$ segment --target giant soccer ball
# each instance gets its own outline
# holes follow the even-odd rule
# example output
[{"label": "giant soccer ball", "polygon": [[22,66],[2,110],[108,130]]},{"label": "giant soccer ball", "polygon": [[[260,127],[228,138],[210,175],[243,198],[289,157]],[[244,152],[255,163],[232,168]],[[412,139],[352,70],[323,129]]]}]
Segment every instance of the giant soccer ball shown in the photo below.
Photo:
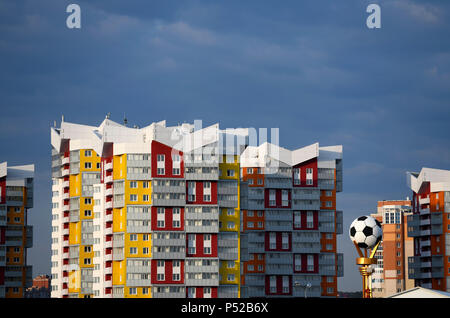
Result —
[{"label": "giant soccer ball", "polygon": [[357,244],[361,248],[371,248],[375,246],[382,238],[382,234],[381,223],[373,217],[367,216],[361,216],[354,220],[350,226],[349,234],[351,240]]}]

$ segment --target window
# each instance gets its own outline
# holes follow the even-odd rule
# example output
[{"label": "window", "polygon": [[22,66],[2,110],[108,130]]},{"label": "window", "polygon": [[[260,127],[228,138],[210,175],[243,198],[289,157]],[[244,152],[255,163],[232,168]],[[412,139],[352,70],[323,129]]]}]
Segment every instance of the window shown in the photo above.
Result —
[{"label": "window", "polygon": [[235,275],[233,274],[228,274],[227,279],[229,281],[234,281],[235,279]]},{"label": "window", "polygon": [[130,234],[130,241],[137,241],[138,240],[137,235],[138,234]]},{"label": "window", "polygon": [[130,201],[131,201],[135,202],[138,201],[137,195],[135,194],[130,194]]},{"label": "window", "polygon": [[227,223],[227,228],[230,229],[234,229],[235,227],[235,223],[231,221]]},{"label": "window", "polygon": [[90,198],[86,198],[84,199],[85,205],[89,205],[92,204],[92,199]]},{"label": "window", "polygon": [[91,265],[91,259],[89,258],[85,258],[84,261],[84,265]]},{"label": "window", "polygon": [[137,254],[137,248],[135,247],[130,247],[130,254]]},{"label": "window", "polygon": [[148,241],[149,239],[149,234],[143,234],[143,241]]},{"label": "window", "polygon": [[172,170],[173,175],[180,175],[180,168],[173,168],[173,172]]},{"label": "window", "polygon": [[143,200],[144,202],[148,202],[149,200],[149,195],[147,194],[145,195],[143,195]]},{"label": "window", "polygon": [[92,211],[90,210],[85,210],[84,213],[85,216],[88,217],[92,216]]},{"label": "window", "polygon": [[138,181],[130,181],[130,188],[137,188],[138,187],[137,182]]},{"label": "window", "polygon": [[228,169],[227,172],[227,176],[230,177],[234,177],[235,175],[235,170],[231,169]]},{"label": "window", "polygon": [[249,174],[253,174],[253,168],[247,168],[247,173]]},{"label": "window", "polygon": [[203,197],[203,200],[206,202],[210,202],[211,200],[211,195],[207,194],[206,193]]},{"label": "window", "polygon": [[204,254],[211,254],[211,247],[204,247]]},{"label": "window", "polygon": [[149,188],[149,182],[148,181],[144,181],[143,184],[143,188]]},{"label": "window", "polygon": [[165,226],[165,208],[158,207],[157,210],[157,227],[160,228],[166,227]]},{"label": "window", "polygon": [[137,289],[136,287],[132,287],[130,288],[129,289],[129,294],[132,295],[137,295]]},{"label": "window", "polygon": [[270,189],[269,192],[269,206],[274,206],[276,205],[276,201],[275,197],[276,195],[276,191],[274,189]]},{"label": "window", "polygon": [[85,162],[85,169],[91,169],[92,167],[92,163],[90,162]]},{"label": "window", "polygon": [[333,192],[331,191],[326,191],[325,194],[327,197],[331,197],[333,194]]},{"label": "window", "polygon": [[86,253],[90,253],[91,251],[91,246],[85,246],[84,249],[85,254]]},{"label": "window", "polygon": [[247,211],[247,216],[249,217],[253,217],[254,215],[254,211],[249,211],[251,210]]},{"label": "window", "polygon": [[235,213],[234,209],[227,209],[227,215],[230,216],[234,216],[235,214]]},{"label": "window", "polygon": [[84,154],[85,152],[85,157],[91,157],[92,155],[92,151],[90,150],[85,150]]},{"label": "window", "polygon": [[253,185],[254,184],[254,180],[252,179],[248,179],[248,183],[249,185]]},{"label": "window", "polygon": [[173,281],[180,281],[180,274],[178,273],[173,273]]},{"label": "window", "polygon": [[254,228],[254,222],[248,221],[247,224],[247,228]]},{"label": "window", "polygon": [[235,262],[233,261],[228,261],[227,264],[227,268],[235,268]]}]

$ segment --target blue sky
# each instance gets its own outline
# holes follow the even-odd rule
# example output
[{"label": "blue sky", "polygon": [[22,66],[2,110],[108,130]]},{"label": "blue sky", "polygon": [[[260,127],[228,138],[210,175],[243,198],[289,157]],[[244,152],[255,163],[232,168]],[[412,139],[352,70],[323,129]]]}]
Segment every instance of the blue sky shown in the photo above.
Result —
[{"label": "blue sky", "polygon": [[[279,127],[281,146],[295,149],[318,141],[322,145],[342,144],[344,148],[344,192],[338,195],[338,207],[344,211],[344,233],[338,240],[339,250],[345,254],[345,276],[339,279],[339,290],[349,291],[361,289],[361,283],[355,262],[356,254],[347,235],[347,228],[355,217],[375,211],[378,199],[401,199],[411,194],[406,185],[405,171],[419,171],[423,166],[446,169],[450,168],[450,74],[449,1],[380,0],[318,1],[263,0],[191,1],[48,0],[32,1],[0,1],[0,161],[8,161],[10,165],[32,163],[36,164],[35,207],[30,213],[29,222],[34,225],[34,247],[28,251],[34,274],[50,273],[51,188],[50,183],[50,126],[64,114],[66,121],[98,125],[109,111],[112,119],[120,122],[125,114],[130,123],[143,126],[151,122],[166,119],[169,125],[201,118],[205,125],[219,122],[222,127]],[[72,2],[81,6],[82,29],[72,31],[66,27],[66,8]],[[370,30],[366,27],[366,6],[374,2],[381,6],[382,29]]]}]

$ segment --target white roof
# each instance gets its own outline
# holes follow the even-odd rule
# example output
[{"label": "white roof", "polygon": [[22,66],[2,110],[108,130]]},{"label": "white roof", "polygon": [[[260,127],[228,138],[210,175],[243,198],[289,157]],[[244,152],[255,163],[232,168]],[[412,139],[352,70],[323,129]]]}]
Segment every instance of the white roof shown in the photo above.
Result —
[{"label": "white roof", "polygon": [[435,169],[423,167],[420,173],[407,172],[407,183],[408,187],[412,189],[416,193],[418,193],[421,187],[424,182],[430,182],[430,192],[450,191],[450,170]]},{"label": "white roof", "polygon": [[34,176],[35,167],[34,164],[27,165],[13,166],[8,166],[7,162],[2,162],[4,163],[0,163],[0,177],[7,177],[7,181],[9,182],[18,180],[21,181],[26,178],[33,178]]},{"label": "white roof", "polygon": [[450,298],[450,293],[437,290],[422,288],[424,287],[416,287],[411,289],[397,293],[386,298]]},{"label": "white roof", "polygon": [[149,153],[151,148],[149,145],[153,139],[183,152],[190,152],[212,144],[217,144],[221,136],[237,136],[242,139],[248,135],[248,129],[228,129],[221,131],[218,123],[204,128],[200,126],[186,123],[170,127],[166,127],[166,121],[155,122],[143,128],[131,128],[117,123],[106,118],[98,127],[71,123],[62,121],[59,129],[55,128],[51,128],[51,144],[57,151],[62,152],[61,146],[63,140],[70,140],[69,146],[70,150],[89,149],[93,149],[100,155],[102,155],[104,143],[114,143],[114,155],[136,152],[143,153]]},{"label": "white roof", "polygon": [[320,147],[318,142],[292,151],[282,147],[266,142],[258,146],[249,146],[242,152],[240,161],[242,167],[261,167],[276,166],[273,164],[292,166],[305,162],[314,158],[318,158],[319,162],[319,167],[324,168],[335,168],[336,163],[335,159],[342,159],[342,146]]}]

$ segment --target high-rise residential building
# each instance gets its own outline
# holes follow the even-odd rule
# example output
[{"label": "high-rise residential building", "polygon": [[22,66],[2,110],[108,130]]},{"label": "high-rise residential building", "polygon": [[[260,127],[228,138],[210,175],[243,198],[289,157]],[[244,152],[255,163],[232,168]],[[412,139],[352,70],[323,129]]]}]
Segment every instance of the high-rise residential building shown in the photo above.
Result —
[{"label": "high-rise residential building", "polygon": [[343,277],[343,255],[337,252],[336,235],[342,234],[342,211],[336,210],[336,193],[342,191],[342,146],[320,147],[318,143],[292,151],[269,143],[265,143],[257,147],[248,146],[241,155],[241,177],[248,187],[241,187],[242,232],[241,237],[241,257],[243,269],[242,285],[244,292],[243,297],[302,297],[306,296],[319,297],[337,297],[337,277]]},{"label": "high-rise residential building", "polygon": [[[242,198],[247,202],[248,183],[241,173],[241,153],[248,146],[249,129],[220,129],[218,124],[203,128],[194,123],[168,127],[164,120],[142,128],[121,125],[106,118],[99,127],[62,122],[60,128],[51,128],[53,193],[52,272],[52,297],[134,297],[145,298],[194,297],[215,298],[244,297],[243,286],[246,282],[242,275],[243,258],[248,259],[249,250],[243,243],[246,234],[242,224]],[[336,233],[342,233],[342,213],[335,211],[335,192],[342,188],[341,147],[320,147],[322,161],[318,163],[319,148],[316,144],[304,151],[295,151],[296,166],[307,160],[311,161],[313,184],[309,184],[310,172],[304,171],[305,193],[293,198],[292,207],[309,219],[313,215],[314,229],[293,229],[294,215],[290,208],[291,232],[300,235],[301,244],[292,250],[315,260],[317,266],[311,274],[299,272],[292,284],[300,283],[314,276],[312,295],[316,295],[316,289],[325,290],[318,295],[336,295],[336,275],[342,272],[342,256],[336,253]],[[302,161],[312,151],[318,154]],[[269,183],[267,189],[279,188]],[[295,177],[291,175],[292,184]]]},{"label": "high-rise residential building", "polygon": [[376,253],[377,264],[373,265],[372,284],[373,297],[381,297],[385,298],[397,293],[414,287],[414,281],[408,277],[409,267],[408,259],[413,255],[413,239],[408,236],[407,229],[408,227],[407,218],[411,213],[411,202],[408,198],[405,200],[390,200],[378,201],[377,209],[377,213],[370,215],[382,223],[383,239]]},{"label": "high-rise residential building", "polygon": [[420,173],[410,172],[407,173],[407,183],[413,193],[412,202],[413,215],[408,217],[408,235],[414,238],[414,256],[410,258],[410,278],[415,279],[415,285],[427,288],[445,291],[450,291],[450,171],[437,169],[423,168]]},{"label": "high-rise residential building", "polygon": [[27,265],[27,249],[33,246],[33,228],[27,222],[28,210],[33,207],[33,189],[34,165],[14,166],[8,166],[7,161],[0,164],[0,298],[22,298],[27,287],[31,286],[32,274],[32,267]]}]

